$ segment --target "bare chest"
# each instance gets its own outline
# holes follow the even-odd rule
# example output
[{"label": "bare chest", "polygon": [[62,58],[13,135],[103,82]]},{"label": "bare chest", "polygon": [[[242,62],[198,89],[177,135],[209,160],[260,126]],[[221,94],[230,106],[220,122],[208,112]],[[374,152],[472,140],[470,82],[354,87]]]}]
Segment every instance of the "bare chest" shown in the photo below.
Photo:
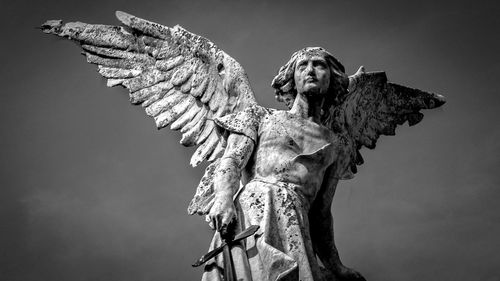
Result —
[{"label": "bare chest", "polygon": [[272,147],[279,150],[285,150],[297,155],[304,154],[311,154],[328,144],[335,141],[335,137],[332,131],[309,120],[282,111],[270,115],[264,118],[259,131],[259,146],[263,147]]},{"label": "bare chest", "polygon": [[283,112],[277,112],[264,117],[259,128],[258,141],[255,158],[255,167],[256,176],[265,177],[273,177],[281,181],[294,183],[309,186],[315,186],[319,184],[326,168],[334,161],[335,155],[335,145],[332,143],[335,138],[332,132],[325,128],[311,121]]}]

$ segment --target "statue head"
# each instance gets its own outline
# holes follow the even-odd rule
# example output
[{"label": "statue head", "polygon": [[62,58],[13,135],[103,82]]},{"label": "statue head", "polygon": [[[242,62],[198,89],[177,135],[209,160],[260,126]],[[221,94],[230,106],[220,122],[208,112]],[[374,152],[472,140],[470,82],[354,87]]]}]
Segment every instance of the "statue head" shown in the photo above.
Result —
[{"label": "statue head", "polygon": [[[272,86],[275,90],[277,100],[284,102],[290,109],[297,94],[297,86],[302,91],[311,92],[325,95],[326,106],[330,106],[342,102],[346,95],[349,81],[344,69],[343,65],[328,52],[322,48],[318,47],[307,47],[294,53],[286,64],[282,66],[275,77],[272,82]],[[315,63],[314,60],[321,64],[325,64],[328,73],[317,72],[321,77],[310,78],[305,72],[309,71],[307,64]],[[327,87],[326,93],[322,88]],[[324,81],[321,79],[327,79],[330,81]],[[313,80],[308,82],[307,78]]]}]

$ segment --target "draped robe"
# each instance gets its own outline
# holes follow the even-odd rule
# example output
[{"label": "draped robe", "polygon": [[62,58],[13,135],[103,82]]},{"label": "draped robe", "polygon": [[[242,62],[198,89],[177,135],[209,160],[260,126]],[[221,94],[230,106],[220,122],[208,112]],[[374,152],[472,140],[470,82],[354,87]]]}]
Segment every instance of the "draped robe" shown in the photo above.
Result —
[{"label": "draped robe", "polygon": [[[252,225],[260,225],[259,232],[231,249],[237,280],[270,281],[281,280],[324,280],[323,271],[320,267],[314,251],[309,228],[308,212],[322,184],[326,169],[331,165],[335,166],[334,172],[340,179],[348,164],[340,162],[349,152],[342,139],[324,126],[285,111],[277,111],[260,108],[229,115],[215,120],[220,129],[233,133],[242,134],[252,139],[255,144],[251,157],[242,174],[242,185],[236,193],[234,201],[237,212],[236,233]],[[222,256],[219,255],[207,263],[202,280],[207,281],[222,280],[223,266]],[[222,244],[220,236],[216,232],[211,243],[210,250]]]}]

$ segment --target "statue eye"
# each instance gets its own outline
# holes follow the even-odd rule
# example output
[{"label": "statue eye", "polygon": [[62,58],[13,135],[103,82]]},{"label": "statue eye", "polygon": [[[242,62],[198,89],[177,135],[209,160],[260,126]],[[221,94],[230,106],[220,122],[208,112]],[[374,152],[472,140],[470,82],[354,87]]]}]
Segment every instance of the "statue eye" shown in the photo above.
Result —
[{"label": "statue eye", "polygon": [[306,63],[302,62],[297,65],[297,69],[301,71],[305,69],[306,67]]},{"label": "statue eye", "polygon": [[326,62],[319,60],[314,62],[314,66],[317,67],[325,69],[327,68],[327,66]]}]

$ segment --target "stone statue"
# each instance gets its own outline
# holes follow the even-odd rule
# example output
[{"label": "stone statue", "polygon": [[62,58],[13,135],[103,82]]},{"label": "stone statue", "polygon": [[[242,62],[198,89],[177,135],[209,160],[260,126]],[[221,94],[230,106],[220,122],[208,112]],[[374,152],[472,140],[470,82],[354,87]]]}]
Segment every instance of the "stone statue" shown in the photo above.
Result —
[{"label": "stone statue", "polygon": [[[279,71],[272,83],[277,99],[288,105],[288,111],[265,108],[257,104],[243,68],[233,59],[211,42],[178,26],[171,28],[141,19],[122,12],[116,12],[117,17],[125,26],[94,25],[77,22],[64,23],[59,20],[48,21],[41,27],[44,32],[66,37],[79,43],[88,62],[97,64],[99,73],[107,79],[108,86],[121,85],[129,90],[131,103],[142,105],[149,116],[153,117],[158,128],[170,127],[183,133],[180,143],[186,146],[199,146],[190,161],[194,167],[206,159],[209,164],[188,209],[189,214],[205,215],[210,226],[216,230],[210,248],[214,249],[222,244],[221,236],[231,232],[238,233],[252,225],[260,227],[257,233],[230,249],[236,280],[365,280],[360,274],[341,263],[334,241],[333,222],[331,204],[339,180],[352,178],[358,165],[364,163],[359,151],[364,146],[372,149],[380,135],[394,135],[396,126],[408,121],[409,125],[417,124],[423,117],[419,110],[435,108],[445,103],[442,96],[390,83],[383,72],[366,73],[362,67],[353,76],[346,76],[344,66],[328,52],[321,48],[305,48],[294,53],[291,58]],[[222,280],[223,263],[221,255],[207,261],[202,280]]]}]

